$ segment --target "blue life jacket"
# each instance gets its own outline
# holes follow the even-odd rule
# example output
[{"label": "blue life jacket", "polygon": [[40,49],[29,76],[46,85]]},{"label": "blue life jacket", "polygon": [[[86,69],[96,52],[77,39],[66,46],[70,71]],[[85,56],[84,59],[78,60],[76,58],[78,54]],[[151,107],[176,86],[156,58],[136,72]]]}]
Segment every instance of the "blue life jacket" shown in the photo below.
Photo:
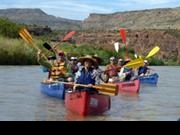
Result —
[{"label": "blue life jacket", "polygon": [[126,81],[130,81],[131,77],[135,76],[134,75],[133,70],[132,68],[124,68],[123,74],[124,73],[129,73],[127,74],[126,75],[126,76],[124,80]]},{"label": "blue life jacket", "polygon": [[93,70],[95,69],[91,68],[90,68],[88,72],[85,71],[85,69],[84,67],[81,71],[81,75],[80,76],[77,80],[77,83],[80,84],[85,84],[86,85],[91,84],[95,85],[95,76],[93,76]]},{"label": "blue life jacket", "polygon": [[126,68],[125,66],[123,73],[130,72],[132,72],[132,68]]},{"label": "blue life jacket", "polygon": [[145,74],[148,72],[146,71],[150,68],[143,66],[145,67],[140,67],[138,71],[138,75]]}]

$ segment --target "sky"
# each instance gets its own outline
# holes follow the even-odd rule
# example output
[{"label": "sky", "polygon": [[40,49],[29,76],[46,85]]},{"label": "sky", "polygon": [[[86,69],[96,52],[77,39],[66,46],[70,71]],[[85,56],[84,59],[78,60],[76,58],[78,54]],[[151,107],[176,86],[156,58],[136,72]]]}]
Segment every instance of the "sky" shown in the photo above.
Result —
[{"label": "sky", "polygon": [[46,13],[50,15],[55,15],[53,16],[77,20],[83,20],[88,17],[90,13],[111,13],[128,11],[141,10],[147,9],[162,8],[167,8],[180,7],[180,0],[0,0],[0,9],[15,8],[39,8],[43,10]]}]

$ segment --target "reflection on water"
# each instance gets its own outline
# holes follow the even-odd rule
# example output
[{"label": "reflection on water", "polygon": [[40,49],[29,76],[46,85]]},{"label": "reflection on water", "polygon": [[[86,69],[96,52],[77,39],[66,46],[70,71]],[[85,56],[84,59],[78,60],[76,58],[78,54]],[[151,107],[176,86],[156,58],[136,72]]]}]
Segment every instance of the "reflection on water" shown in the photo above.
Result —
[{"label": "reflection on water", "polygon": [[14,66],[0,66],[0,120],[8,121],[9,120],[15,120],[19,121],[26,120],[30,121],[34,120],[41,121],[65,121],[69,120],[74,121],[82,121],[86,120],[91,121],[98,120],[96,121],[123,120],[127,120],[131,121],[138,120],[153,120],[157,121],[166,120],[171,120],[176,121],[180,116],[180,99],[179,101],[180,94],[179,90],[180,84],[179,82],[180,78],[179,73],[180,67],[153,67],[159,75],[159,81],[157,86],[145,85],[141,85],[140,93],[138,94],[121,93],[117,96],[111,98],[111,109],[103,114],[98,116],[91,116],[83,117],[72,113],[65,109],[64,105],[64,101],[54,98],[49,97],[41,93],[39,88],[40,86],[40,82],[47,74],[42,73],[39,66],[26,66],[22,67]]}]

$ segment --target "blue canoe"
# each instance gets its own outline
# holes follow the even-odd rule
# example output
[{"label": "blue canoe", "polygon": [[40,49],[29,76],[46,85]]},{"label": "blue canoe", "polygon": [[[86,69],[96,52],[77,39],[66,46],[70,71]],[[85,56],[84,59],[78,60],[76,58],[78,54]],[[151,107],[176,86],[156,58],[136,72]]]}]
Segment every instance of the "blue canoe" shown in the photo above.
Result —
[{"label": "blue canoe", "polygon": [[61,99],[64,99],[65,97],[65,85],[60,83],[45,83],[41,82],[41,88],[40,88],[42,93],[43,93],[49,96],[54,97]]},{"label": "blue canoe", "polygon": [[159,75],[156,73],[146,76],[140,76],[139,79],[141,84],[149,84],[156,85],[158,81]]}]

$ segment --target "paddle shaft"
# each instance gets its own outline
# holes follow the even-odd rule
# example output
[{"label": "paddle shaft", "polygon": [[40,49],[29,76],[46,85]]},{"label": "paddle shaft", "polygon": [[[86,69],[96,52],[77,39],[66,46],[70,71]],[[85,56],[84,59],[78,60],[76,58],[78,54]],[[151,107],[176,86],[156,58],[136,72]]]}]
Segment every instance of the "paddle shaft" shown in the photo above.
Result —
[{"label": "paddle shaft", "polygon": [[[24,28],[20,30],[19,34],[25,41],[33,46],[36,50],[41,52],[41,51],[36,45],[33,41],[33,39],[31,35],[30,36],[29,32]],[[49,59],[42,53],[41,53],[43,57],[47,60]]]},{"label": "paddle shaft", "polygon": [[59,42],[52,47],[52,50],[55,51],[56,51],[56,47],[63,42],[68,40],[70,38],[75,34],[75,31],[72,31],[70,32],[64,36],[65,37],[61,40],[59,41],[61,42]]},{"label": "paddle shaft", "polygon": [[90,86],[81,84],[76,84],[67,82],[53,81],[51,82],[58,83],[59,83],[76,86],[88,88],[94,88],[100,92],[100,93],[109,95],[114,96],[116,96],[118,93],[118,86],[115,84],[106,84],[94,85]]}]

